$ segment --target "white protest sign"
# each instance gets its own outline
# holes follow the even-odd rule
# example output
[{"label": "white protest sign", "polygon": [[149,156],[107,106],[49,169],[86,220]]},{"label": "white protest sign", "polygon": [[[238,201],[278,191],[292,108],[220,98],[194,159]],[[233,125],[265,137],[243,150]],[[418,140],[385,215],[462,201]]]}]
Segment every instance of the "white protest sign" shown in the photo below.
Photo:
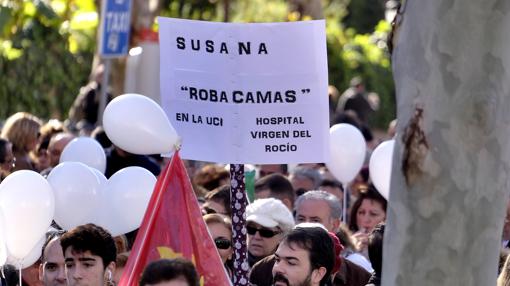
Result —
[{"label": "white protest sign", "polygon": [[162,105],[175,129],[182,138],[181,156],[186,159],[228,163],[307,163],[328,161],[329,151],[329,124],[327,62],[326,51],[325,24],[323,20],[302,22],[245,24],[219,23],[173,19],[159,17],[161,70],[161,91]]}]

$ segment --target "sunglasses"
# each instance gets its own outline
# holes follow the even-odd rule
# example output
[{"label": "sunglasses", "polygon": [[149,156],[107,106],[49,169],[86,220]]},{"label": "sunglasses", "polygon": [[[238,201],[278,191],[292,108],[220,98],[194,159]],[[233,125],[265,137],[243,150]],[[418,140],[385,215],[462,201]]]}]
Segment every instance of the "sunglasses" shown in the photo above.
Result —
[{"label": "sunglasses", "polygon": [[217,213],[214,209],[206,207],[203,207],[203,211],[204,210],[206,214],[213,214]]},{"label": "sunglasses", "polygon": [[215,244],[218,249],[228,249],[230,248],[232,244],[230,240],[223,238],[218,238],[214,240]]},{"label": "sunglasses", "polygon": [[259,231],[260,236],[266,238],[270,238],[280,233],[280,231],[273,231],[268,229],[262,228],[259,229],[251,226],[247,226],[246,228],[249,235],[255,235],[257,231],[258,233]]}]

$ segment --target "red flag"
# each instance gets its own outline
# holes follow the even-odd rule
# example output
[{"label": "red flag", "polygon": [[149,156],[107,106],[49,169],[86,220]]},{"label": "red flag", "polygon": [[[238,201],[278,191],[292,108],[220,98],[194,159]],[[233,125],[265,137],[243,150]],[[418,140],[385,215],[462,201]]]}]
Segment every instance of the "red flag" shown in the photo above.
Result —
[{"label": "red flag", "polygon": [[119,283],[120,286],[136,286],[145,267],[149,262],[163,258],[170,258],[183,257],[193,262],[200,276],[201,285],[214,286],[231,285],[218,253],[203,220],[199,206],[184,166],[177,151],[171,160],[159,177],[129,258]]}]

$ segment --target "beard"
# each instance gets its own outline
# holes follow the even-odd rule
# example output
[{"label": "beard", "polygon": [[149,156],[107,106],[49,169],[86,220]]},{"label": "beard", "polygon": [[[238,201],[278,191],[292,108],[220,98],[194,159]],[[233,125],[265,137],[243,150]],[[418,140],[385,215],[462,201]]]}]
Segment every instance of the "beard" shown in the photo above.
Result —
[{"label": "beard", "polygon": [[291,286],[310,286],[311,284],[311,273],[309,273],[305,279],[299,282],[297,283],[299,284],[290,284],[289,280],[282,274],[278,272],[274,275],[273,281],[273,285],[277,282],[282,282],[286,284],[284,285]]}]

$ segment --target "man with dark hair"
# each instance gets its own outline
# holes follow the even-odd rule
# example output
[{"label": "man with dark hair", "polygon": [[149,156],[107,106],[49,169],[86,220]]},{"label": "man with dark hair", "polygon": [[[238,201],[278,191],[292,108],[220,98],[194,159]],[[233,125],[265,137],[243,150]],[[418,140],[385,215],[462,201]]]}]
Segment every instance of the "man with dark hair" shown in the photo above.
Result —
[{"label": "man with dark hair", "polygon": [[199,280],[197,272],[194,266],[190,261],[180,258],[174,259],[162,259],[149,263],[146,267],[140,279],[139,286],[199,286]]},{"label": "man with dark hair", "polygon": [[41,263],[39,267],[39,279],[43,284],[45,286],[53,286],[66,285],[65,266],[64,257],[61,245],[60,244],[60,239],[63,233],[64,232],[55,230],[47,233],[47,239],[42,249]]},{"label": "man with dark hair", "polygon": [[339,182],[335,180],[328,179],[324,179],[321,183],[318,189],[329,193],[336,196],[340,201],[342,204],[343,198],[343,188],[340,182]]},{"label": "man with dark hair", "polygon": [[203,213],[208,214],[212,213],[216,213],[224,215],[230,217],[232,212],[230,202],[230,185],[226,184],[214,189],[214,190],[207,192],[204,197],[205,202],[202,206]]},{"label": "man with dark hair", "polygon": [[372,95],[369,100],[369,98],[362,80],[360,77],[357,76],[351,79],[349,88],[343,92],[338,101],[337,108],[336,110],[337,114],[343,112],[350,110],[354,111],[358,117],[362,122],[366,124],[369,118],[378,108],[376,96]]},{"label": "man with dark hair", "polygon": [[[306,193],[299,197],[295,204],[295,217],[296,223],[310,222],[322,224],[328,231],[335,232],[339,230],[342,207],[338,198],[331,194],[324,191],[317,191],[313,190]],[[357,259],[352,258],[342,259],[341,267],[334,277],[334,285],[364,286],[371,275],[366,270],[358,265],[362,265],[370,269],[370,264],[367,259],[360,255]]]},{"label": "man with dark hair", "polygon": [[333,241],[326,230],[321,227],[300,227],[298,226],[289,232],[279,245],[275,254],[276,260],[273,270],[273,274],[274,286],[295,286],[299,285],[306,286],[323,286],[331,280],[331,273],[335,263],[334,245]]},{"label": "man with dark hair", "polygon": [[95,286],[113,285],[113,273],[115,269],[116,249],[115,242],[111,235],[107,231],[100,227],[93,224],[85,224],[77,227],[64,234],[61,238],[61,244],[65,259],[65,264],[68,286],[82,285]]},{"label": "man with dark hair", "polygon": [[369,257],[374,271],[367,285],[368,286],[381,286],[382,263],[383,247],[383,242],[385,227],[385,223],[380,223],[373,229],[369,236],[368,251]]},{"label": "man with dark hair", "polygon": [[261,178],[257,180],[254,187],[255,197],[256,199],[267,198],[275,198],[281,200],[292,212],[295,198],[294,190],[289,180],[284,176],[280,174],[272,174]]}]

